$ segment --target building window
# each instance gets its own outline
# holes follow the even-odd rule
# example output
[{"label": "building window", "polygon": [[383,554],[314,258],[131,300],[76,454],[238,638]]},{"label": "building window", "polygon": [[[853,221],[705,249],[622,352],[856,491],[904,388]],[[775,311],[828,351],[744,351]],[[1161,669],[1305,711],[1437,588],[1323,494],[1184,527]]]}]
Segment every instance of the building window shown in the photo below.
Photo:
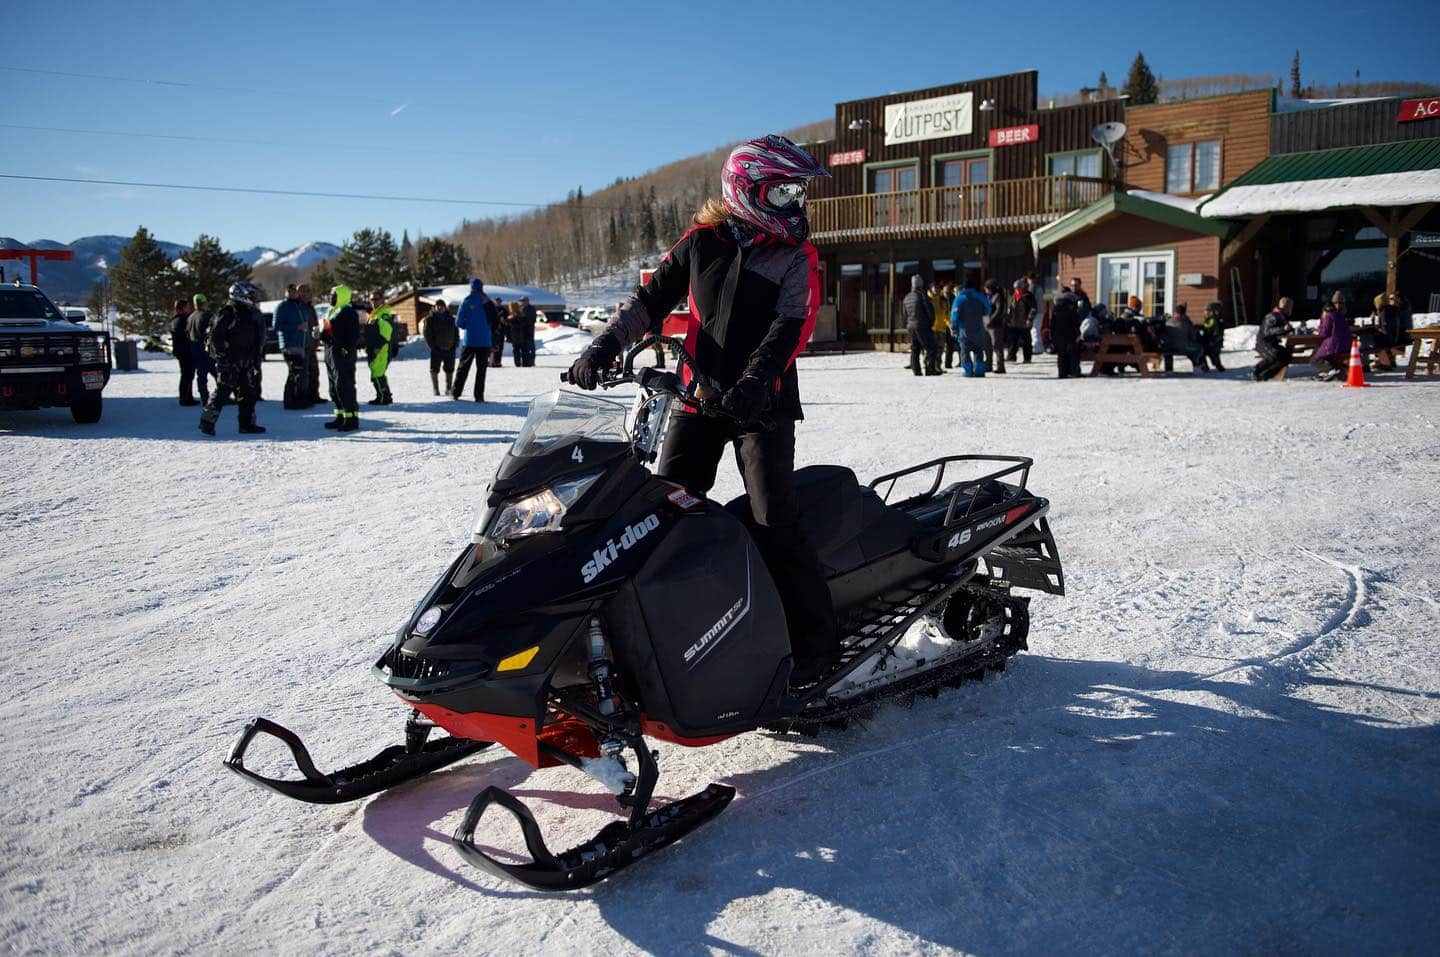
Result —
[{"label": "building window", "polygon": [[938,211],[941,221],[954,221],[986,218],[989,205],[990,154],[986,152],[972,155],[944,156],[935,158],[935,184],[942,189],[938,196]]},{"label": "building window", "polygon": [[1101,299],[1115,313],[1125,306],[1132,295],[1141,298],[1143,315],[1147,317],[1164,316],[1170,313],[1174,299],[1174,253],[1170,251],[1153,251],[1099,256],[1097,283]]},{"label": "building window", "polygon": [[1166,168],[1166,191],[1170,193],[1186,193],[1210,191],[1220,188],[1221,182],[1221,140],[1212,140],[1167,147]]},{"label": "building window", "polygon": [[1047,157],[1047,174],[1053,176],[1066,175],[1096,178],[1101,177],[1102,165],[1102,152],[1098,150],[1085,151],[1051,155]]},{"label": "building window", "polygon": [[[917,206],[915,191],[918,187],[918,162],[867,169],[867,192],[874,195],[872,202],[872,226],[879,228],[908,225],[916,222]],[[886,194],[901,193],[906,195],[894,196]]]}]

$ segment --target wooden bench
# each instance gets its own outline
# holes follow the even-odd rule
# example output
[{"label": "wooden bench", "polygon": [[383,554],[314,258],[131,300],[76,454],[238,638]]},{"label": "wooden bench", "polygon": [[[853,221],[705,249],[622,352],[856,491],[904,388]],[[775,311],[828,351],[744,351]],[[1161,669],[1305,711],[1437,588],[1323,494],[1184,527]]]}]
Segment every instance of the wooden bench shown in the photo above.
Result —
[{"label": "wooden bench", "polygon": [[1319,345],[1324,341],[1324,337],[1317,334],[1294,334],[1287,337],[1285,341],[1292,354],[1291,358],[1288,364],[1280,369],[1273,378],[1278,381],[1285,379],[1290,365],[1308,364],[1313,365],[1314,354]]},{"label": "wooden bench", "polygon": [[[1440,328],[1428,328],[1409,331],[1411,339],[1410,353],[1405,375],[1408,380],[1414,378],[1417,370],[1417,364],[1424,363],[1424,374],[1429,375],[1435,373],[1440,364]],[[1421,356],[1421,349],[1424,342],[1430,342],[1429,355]]]},{"label": "wooden bench", "polygon": [[1110,333],[1102,335],[1098,345],[1081,352],[1081,360],[1094,362],[1090,375],[1102,375],[1104,366],[1116,366],[1119,372],[1127,365],[1135,365],[1142,377],[1149,377],[1152,367],[1159,369],[1162,361],[1161,353],[1147,352],[1139,336],[1133,333]]}]

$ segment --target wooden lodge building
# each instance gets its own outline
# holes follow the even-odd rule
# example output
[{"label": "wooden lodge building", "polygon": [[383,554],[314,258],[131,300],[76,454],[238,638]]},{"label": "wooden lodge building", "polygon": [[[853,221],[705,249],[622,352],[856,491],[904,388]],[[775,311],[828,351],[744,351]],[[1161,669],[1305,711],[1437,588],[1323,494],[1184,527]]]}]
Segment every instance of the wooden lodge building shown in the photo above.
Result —
[{"label": "wooden lodge building", "polygon": [[[1209,301],[1220,300],[1230,322],[1255,322],[1280,294],[1308,303],[1336,286],[1365,299],[1389,282],[1423,311],[1431,291],[1440,291],[1439,259],[1417,254],[1440,228],[1428,190],[1440,152],[1418,145],[1374,153],[1379,146],[1440,138],[1440,106],[1431,101],[1370,100],[1328,105],[1280,103],[1269,89],[1132,107],[1115,98],[1056,108],[1039,107],[1036,71],[1024,72],[836,104],[834,140],[808,145],[832,175],[813,183],[807,206],[822,268],[822,287],[840,339],[855,347],[898,345],[905,337],[899,306],[913,275],[942,282],[994,278],[1007,287],[1022,274],[1037,272],[1052,297],[1061,279],[1079,275],[1094,300],[1116,304],[1138,294],[1149,314],[1166,313],[1185,302],[1195,315]],[[1316,188],[1287,185],[1287,177],[1361,177],[1369,171],[1408,183],[1349,193],[1342,187],[1318,201]],[[1111,157],[1091,132],[1113,121],[1127,126]],[[1333,155],[1296,164],[1277,157],[1322,150]],[[1285,193],[1305,194],[1310,208],[1288,209]],[[1336,147],[1361,147],[1361,153],[1337,158]]]}]

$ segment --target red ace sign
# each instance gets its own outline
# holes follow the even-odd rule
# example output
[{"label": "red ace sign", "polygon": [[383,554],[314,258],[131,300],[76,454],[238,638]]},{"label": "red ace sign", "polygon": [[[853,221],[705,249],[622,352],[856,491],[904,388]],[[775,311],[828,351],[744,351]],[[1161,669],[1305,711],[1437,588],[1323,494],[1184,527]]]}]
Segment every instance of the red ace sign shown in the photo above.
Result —
[{"label": "red ace sign", "polygon": [[1038,141],[1039,131],[1038,123],[1007,128],[993,129],[988,133],[988,146],[995,147],[1017,145]]},{"label": "red ace sign", "polygon": [[1411,99],[1402,101],[1398,118],[1401,123],[1440,117],[1440,96],[1420,99]]}]

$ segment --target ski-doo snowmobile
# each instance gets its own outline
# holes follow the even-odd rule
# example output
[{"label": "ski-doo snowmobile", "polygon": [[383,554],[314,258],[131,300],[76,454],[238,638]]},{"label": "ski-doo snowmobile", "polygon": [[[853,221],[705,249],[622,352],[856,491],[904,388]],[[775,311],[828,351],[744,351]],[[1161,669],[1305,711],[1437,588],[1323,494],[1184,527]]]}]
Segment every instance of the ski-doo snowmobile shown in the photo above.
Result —
[{"label": "ski-doo snowmobile", "polygon": [[[794,476],[807,532],[824,566],[842,635],[843,652],[832,670],[812,686],[791,686],[792,657],[781,598],[746,525],[752,521],[746,496],[722,505],[650,474],[671,414],[724,414],[670,372],[634,367],[634,357],[660,340],[682,365],[691,362],[680,341],[650,337],[633,347],[602,386],[637,385],[633,406],[566,390],[539,397],[496,473],[470,542],[440,577],[374,667],[374,674],[411,708],[404,742],[344,771],[322,774],[296,734],[262,717],[249,723],[225,762],[236,773],[288,797],[324,804],[371,796],[498,744],[537,768],[568,764],[606,782],[627,814],[581,845],[559,854],[549,850],[529,809],[511,794],[492,785],[474,797],[453,840],[462,855],[497,876],[548,891],[584,887],[681,838],[723,811],[736,791],[719,783],[664,807],[650,808],[659,769],[646,738],[694,747],[754,730],[810,735],[868,713],[888,698],[906,703],[997,669],[1026,645],[1029,601],[1017,589],[1064,594],[1063,572],[1046,516],[1050,503],[1026,489],[1032,459],[1006,456],[945,456],[860,484],[851,470],[834,464],[800,468]],[[503,863],[474,843],[476,827],[492,806],[515,816],[532,860]],[[278,737],[292,753],[299,779],[268,778],[245,765],[246,751],[258,735]],[[901,654],[900,642],[914,626],[929,626],[943,640],[926,644],[927,655]],[[946,474],[966,469],[984,474],[945,484]],[[895,496],[909,484],[920,494]]]}]

